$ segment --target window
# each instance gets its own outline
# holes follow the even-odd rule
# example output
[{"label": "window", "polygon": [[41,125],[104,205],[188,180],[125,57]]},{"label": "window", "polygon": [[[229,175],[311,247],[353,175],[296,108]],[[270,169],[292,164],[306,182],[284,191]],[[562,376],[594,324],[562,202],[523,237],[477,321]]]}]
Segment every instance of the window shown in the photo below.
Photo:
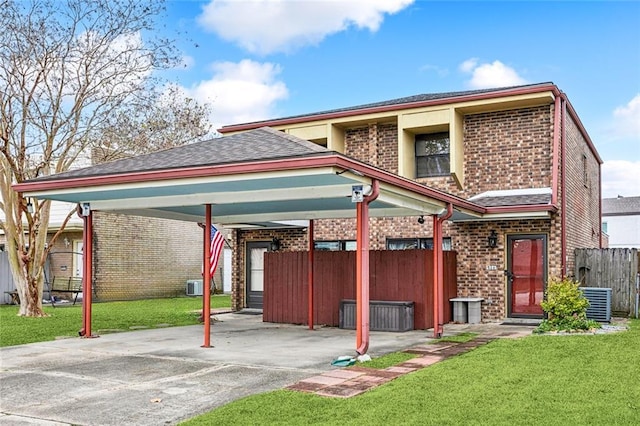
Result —
[{"label": "window", "polygon": [[583,183],[585,187],[588,187],[588,164],[586,155],[583,154],[582,158],[583,172]]},{"label": "window", "polygon": [[450,159],[449,155],[450,147],[449,132],[426,134],[420,134],[415,136],[416,162],[416,177],[422,177],[446,176],[450,174]]},{"label": "window", "polygon": [[606,222],[602,222],[602,231],[603,233],[607,233],[608,231],[608,223]]},{"label": "window", "polygon": [[314,241],[314,249],[320,251],[338,251],[343,250],[352,251],[356,250],[356,241],[350,240],[336,240],[332,241]]},{"label": "window", "polygon": [[[387,238],[386,245],[387,250],[397,250],[420,249],[426,249],[433,250],[433,238]],[[452,250],[451,237],[447,237],[443,238],[442,249],[445,250]]]}]

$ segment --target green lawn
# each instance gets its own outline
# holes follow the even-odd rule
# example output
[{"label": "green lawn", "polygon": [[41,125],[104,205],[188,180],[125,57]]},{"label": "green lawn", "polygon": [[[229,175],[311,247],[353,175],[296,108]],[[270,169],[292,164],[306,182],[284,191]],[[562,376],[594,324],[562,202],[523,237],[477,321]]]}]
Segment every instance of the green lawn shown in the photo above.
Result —
[{"label": "green lawn", "polygon": [[[198,310],[202,308],[202,297],[179,297],[175,298],[116,302],[95,303],[92,307],[92,332],[97,334],[110,332],[127,331],[132,329],[188,325],[197,324],[199,314]],[[43,318],[26,318],[17,316],[18,306],[0,305],[0,346],[9,346],[36,342],[53,340],[62,336],[77,336],[82,324],[82,309],[79,304],[75,306],[54,307],[45,306],[44,310],[50,316]],[[230,307],[230,295],[213,295],[211,299],[211,308]]]},{"label": "green lawn", "polygon": [[402,377],[357,397],[346,399],[334,399],[284,390],[249,397],[232,403],[186,422],[182,425],[241,424],[245,425],[282,424],[375,425],[379,424],[452,425],[640,425],[640,320],[631,320],[631,331],[606,335],[534,336],[518,339],[500,339],[462,355]]}]

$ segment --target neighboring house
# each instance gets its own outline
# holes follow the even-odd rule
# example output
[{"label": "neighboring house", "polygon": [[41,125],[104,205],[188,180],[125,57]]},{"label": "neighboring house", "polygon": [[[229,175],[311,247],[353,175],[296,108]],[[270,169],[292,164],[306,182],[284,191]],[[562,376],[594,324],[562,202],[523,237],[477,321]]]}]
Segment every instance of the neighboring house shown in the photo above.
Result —
[{"label": "neighboring house", "polygon": [[608,234],[609,238],[609,248],[640,248],[640,196],[630,197],[625,197],[619,196],[616,198],[606,198],[602,199],[602,231]]},{"label": "neighboring house", "polygon": [[[137,299],[155,297],[171,297],[185,295],[187,280],[201,279],[203,230],[195,224],[173,220],[120,215],[106,212],[98,212],[94,219],[94,298],[98,301]],[[45,269],[45,277],[50,282],[56,277],[83,277],[82,251],[83,220],[74,213],[51,249]],[[50,215],[49,240],[60,228],[63,221],[75,205],[68,203],[53,201]],[[10,303],[10,297],[3,292],[15,289],[13,282],[2,282],[0,303]],[[217,288],[222,289],[222,265],[214,278]],[[6,250],[5,234],[0,232],[0,251]],[[49,297],[46,285],[44,298]],[[60,297],[69,297],[61,293]]]},{"label": "neighboring house", "polygon": [[[542,318],[541,302],[548,277],[573,276],[573,253],[575,248],[601,247],[600,208],[601,159],[567,96],[551,82],[507,88],[419,95],[363,105],[263,121],[225,126],[219,130],[224,136],[233,135],[267,126],[306,140],[432,188],[447,192],[484,208],[486,212],[479,217],[457,212],[445,223],[443,249],[457,251],[458,296],[481,297],[483,321],[495,321],[509,317]],[[281,240],[283,250],[306,249],[307,230],[287,230],[233,229],[233,244],[245,252],[238,257],[234,279],[234,308],[262,306],[262,283],[251,283],[253,269],[260,270],[260,255],[274,238]],[[432,220],[417,217],[371,218],[371,249],[429,248],[433,243]],[[356,229],[354,220],[315,220],[315,247],[324,250],[349,250],[354,248]]]}]

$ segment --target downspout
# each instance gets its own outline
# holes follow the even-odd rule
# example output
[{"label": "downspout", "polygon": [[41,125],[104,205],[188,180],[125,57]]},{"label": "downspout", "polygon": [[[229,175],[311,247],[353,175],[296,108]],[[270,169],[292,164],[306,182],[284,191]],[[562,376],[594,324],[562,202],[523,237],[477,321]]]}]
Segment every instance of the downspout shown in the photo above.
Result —
[{"label": "downspout", "polygon": [[204,245],[203,288],[203,309],[204,331],[204,344],[200,347],[207,348],[211,347],[210,344],[210,305],[211,261],[211,254],[210,250],[211,242],[211,227],[212,223],[211,216],[211,204],[205,204],[205,222]]},{"label": "downspout", "polygon": [[566,253],[567,249],[566,236],[566,198],[567,200],[566,191],[566,143],[565,130],[566,108],[566,100],[563,93],[561,97],[562,110],[560,126],[561,146],[561,177],[560,184],[562,197],[561,204],[561,276],[563,279],[566,275]]},{"label": "downspout", "polygon": [[93,216],[89,205],[77,206],[79,216],[83,219],[83,277],[82,281],[83,297],[82,307],[83,321],[82,329],[79,331],[79,335],[86,338],[99,337],[92,335],[91,325],[92,321],[92,281],[93,273],[92,269],[93,259],[92,237],[93,229]]},{"label": "downspout", "polygon": [[309,220],[308,235],[309,241],[308,264],[308,326],[311,331],[314,327],[314,276],[313,272],[314,264],[314,219]]},{"label": "downspout", "polygon": [[372,190],[370,194],[364,197],[363,202],[359,202],[356,207],[357,225],[357,246],[356,261],[357,265],[356,290],[356,335],[357,353],[362,356],[367,352],[369,345],[369,277],[370,272],[369,267],[369,204],[379,197],[379,181],[375,179],[372,182]]},{"label": "downspout", "polygon": [[451,203],[447,203],[447,212],[442,216],[433,215],[433,282],[434,338],[439,338],[443,336],[444,314],[444,274],[442,242],[442,224],[451,217],[453,213],[453,207]]},{"label": "downspout", "polygon": [[554,107],[553,142],[552,163],[552,192],[551,205],[557,205],[558,195],[559,167],[560,152],[561,124],[562,116],[561,97],[556,95]]}]

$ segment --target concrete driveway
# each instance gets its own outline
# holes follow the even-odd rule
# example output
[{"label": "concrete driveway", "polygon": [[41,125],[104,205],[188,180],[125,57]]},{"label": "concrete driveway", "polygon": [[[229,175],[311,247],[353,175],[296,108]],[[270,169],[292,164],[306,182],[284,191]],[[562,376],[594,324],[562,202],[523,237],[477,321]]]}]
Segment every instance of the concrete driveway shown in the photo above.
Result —
[{"label": "concrete driveway", "polygon": [[[330,363],[339,355],[355,355],[355,331],[332,328],[318,328],[312,331],[303,326],[263,323],[261,315],[230,313],[215,316],[221,321],[212,324],[211,344],[214,348],[200,348],[203,341],[203,326],[194,326],[141,330],[124,333],[106,334],[94,339],[73,338],[4,348],[0,348],[0,425],[52,425],[59,424],[94,425],[171,425],[245,396],[280,388],[333,368]],[[369,353],[372,357],[408,348],[427,341],[430,335],[426,330],[400,333],[372,332]]]}]

